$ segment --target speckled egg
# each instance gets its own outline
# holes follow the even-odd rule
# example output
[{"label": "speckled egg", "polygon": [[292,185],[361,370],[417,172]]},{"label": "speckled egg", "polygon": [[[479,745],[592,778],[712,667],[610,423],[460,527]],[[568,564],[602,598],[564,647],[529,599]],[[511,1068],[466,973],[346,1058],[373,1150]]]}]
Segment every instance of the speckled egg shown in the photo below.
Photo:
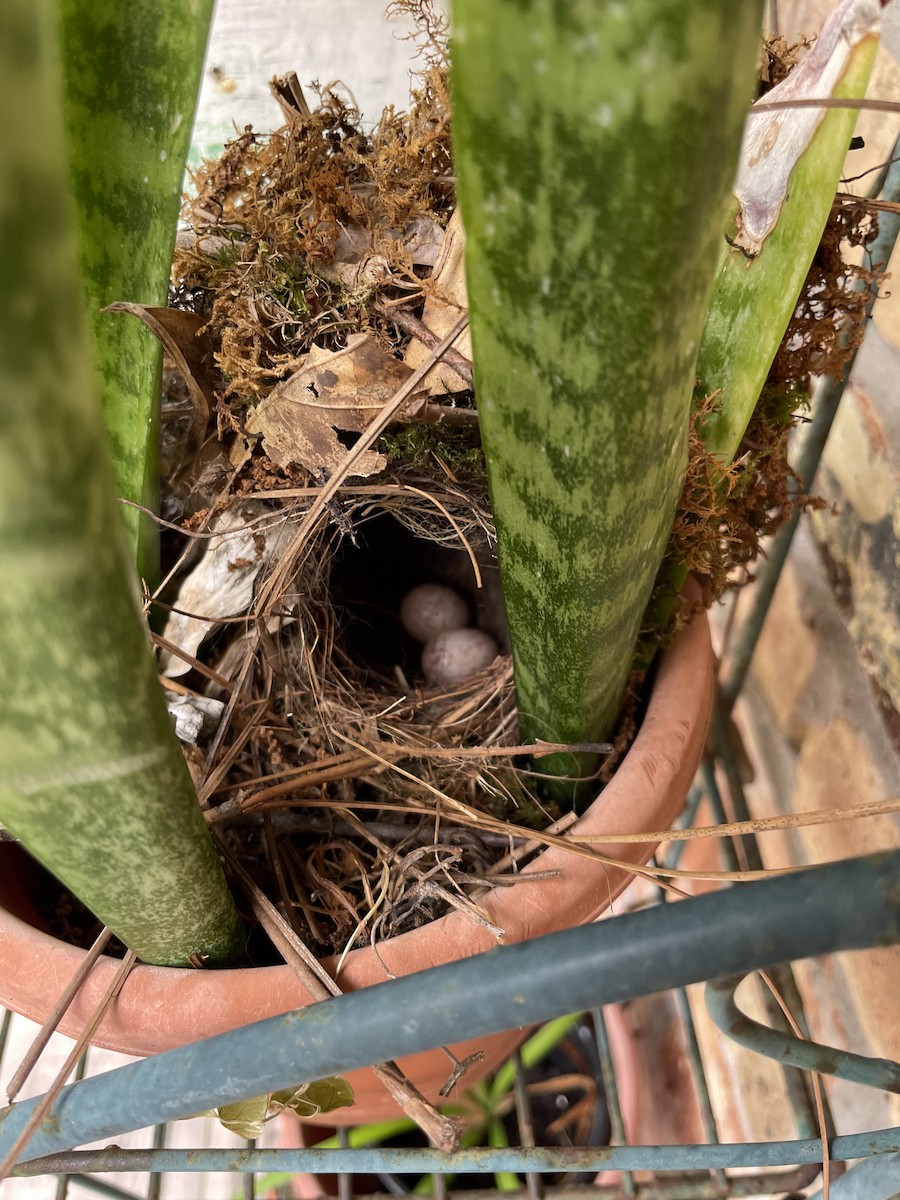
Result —
[{"label": "speckled egg", "polygon": [[423,648],[422,659],[422,671],[429,683],[442,686],[450,686],[463,681],[479,670],[489,665],[499,653],[498,645],[492,637],[478,629],[463,628],[443,632],[429,640]]},{"label": "speckled egg", "polygon": [[463,598],[451,588],[438,584],[423,584],[413,588],[403,599],[400,609],[400,617],[405,630],[414,638],[424,643],[442,633],[460,629],[467,625],[469,620],[468,606]]}]

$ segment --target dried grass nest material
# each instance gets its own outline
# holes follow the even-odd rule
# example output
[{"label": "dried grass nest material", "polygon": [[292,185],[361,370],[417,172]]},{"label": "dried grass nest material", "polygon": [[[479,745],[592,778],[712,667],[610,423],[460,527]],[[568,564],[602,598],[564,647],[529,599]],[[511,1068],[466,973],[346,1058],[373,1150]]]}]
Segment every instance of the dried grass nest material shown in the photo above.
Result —
[{"label": "dried grass nest material", "polygon": [[408,114],[387,109],[371,134],[362,129],[359,113],[335,83],[320,90],[317,108],[294,113],[283,127],[263,137],[247,127],[217,160],[204,163],[194,175],[195,196],[186,204],[173,270],[177,303],[207,316],[225,401],[242,405],[259,400],[295,370],[299,360],[314,344],[323,349],[340,349],[349,334],[376,327],[389,344],[396,344],[396,333],[384,319],[376,319],[370,301],[387,290],[398,300],[424,295],[427,268],[433,265],[439,237],[454,207],[446,69],[434,65],[425,71]]},{"label": "dried grass nest material", "polygon": [[[391,661],[403,654],[398,592],[387,581],[400,569],[391,542],[406,556],[414,535],[435,527],[420,475],[409,493],[402,482],[371,486],[340,496],[340,520],[324,517],[307,542],[289,585],[273,606],[292,615],[277,637],[258,646],[244,690],[247,697],[219,759],[226,762],[237,751],[208,818],[234,856],[303,928],[303,936],[318,950],[340,950],[361,939],[392,936],[456,905],[483,920],[468,892],[489,885],[492,865],[512,847],[513,828],[502,832],[506,820],[528,827],[549,822],[556,814],[542,809],[533,793],[531,776],[500,751],[516,745],[516,722],[510,659],[504,656],[454,688],[427,688],[411,650],[405,670]],[[475,561],[488,559],[488,517],[448,485],[436,499],[455,522],[446,530],[469,529]],[[428,541],[430,566],[462,589],[474,566],[465,550],[448,550],[439,538]],[[240,678],[247,665],[246,633],[237,633],[212,663],[216,676]],[[496,613],[484,611],[481,622],[497,621]],[[298,501],[293,522],[308,505]],[[216,773],[212,763],[206,763],[206,779]]]}]

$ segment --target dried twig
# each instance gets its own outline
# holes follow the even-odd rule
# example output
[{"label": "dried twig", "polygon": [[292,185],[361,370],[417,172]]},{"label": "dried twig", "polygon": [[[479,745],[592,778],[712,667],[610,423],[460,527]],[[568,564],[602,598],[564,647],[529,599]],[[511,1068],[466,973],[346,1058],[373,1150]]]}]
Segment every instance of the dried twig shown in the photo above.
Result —
[{"label": "dried twig", "polygon": [[8,1084],[7,1091],[8,1102],[12,1103],[35,1065],[66,1011],[108,943],[112,935],[110,929],[104,928],[85,955],[59,999],[39,1030],[16,1072]]},{"label": "dried twig", "polygon": [[[433,349],[440,343],[440,338],[418,318],[402,307],[393,307],[377,302],[375,308],[405,332],[412,334],[429,349]],[[444,360],[470,387],[474,387],[474,378],[472,362],[452,347],[444,353]],[[443,406],[431,406],[447,412],[471,414],[478,418],[472,409],[447,409]]]},{"label": "dried twig", "polygon": [[56,1100],[68,1077],[105,1015],[108,1008],[119,992],[136,961],[134,953],[129,951],[123,960],[114,978],[100,1002],[91,1019],[85,1027],[47,1091],[41,1099],[0,1165],[0,1183],[7,1179],[16,1165],[22,1152]]}]

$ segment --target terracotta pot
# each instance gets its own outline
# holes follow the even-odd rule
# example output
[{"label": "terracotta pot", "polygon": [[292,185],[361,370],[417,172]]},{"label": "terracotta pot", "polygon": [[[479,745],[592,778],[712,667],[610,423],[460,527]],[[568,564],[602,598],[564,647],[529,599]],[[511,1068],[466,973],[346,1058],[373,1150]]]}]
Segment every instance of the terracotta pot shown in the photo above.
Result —
[{"label": "terracotta pot", "polygon": [[[684,629],[663,659],[640,732],[616,775],[572,830],[574,836],[666,829],[679,814],[704,748],[713,697],[713,660],[707,622],[703,616]],[[308,1004],[310,997],[288,966],[210,972],[139,965],[131,974],[94,1040],[98,1045],[138,1056],[153,1054]],[[625,868],[609,868],[551,847],[524,871],[560,870],[559,876],[519,887],[496,889],[480,901],[510,944],[591,920],[601,915],[631,881]],[[4,887],[7,870],[0,872],[0,968],[0,1003],[40,1023],[45,1019],[85,953],[29,925],[30,911],[13,886]],[[495,943],[489,932],[457,910],[432,924],[380,944],[377,955],[371,946],[354,951],[346,959],[338,981],[345,990],[353,990],[490,949]],[[395,1107],[369,1070],[349,1075],[356,1097],[355,1107],[330,1114],[329,1123],[362,1124],[397,1114]],[[59,1025],[62,1032],[76,1037],[95,1009],[119,963],[102,957]],[[485,1058],[466,1076],[466,1087],[504,1062],[526,1033],[521,1029],[452,1047],[460,1059],[480,1048]],[[447,1056],[440,1050],[403,1059],[403,1068],[427,1097],[434,1099],[449,1073]],[[643,864],[656,848],[648,843],[604,846],[609,857]]]}]

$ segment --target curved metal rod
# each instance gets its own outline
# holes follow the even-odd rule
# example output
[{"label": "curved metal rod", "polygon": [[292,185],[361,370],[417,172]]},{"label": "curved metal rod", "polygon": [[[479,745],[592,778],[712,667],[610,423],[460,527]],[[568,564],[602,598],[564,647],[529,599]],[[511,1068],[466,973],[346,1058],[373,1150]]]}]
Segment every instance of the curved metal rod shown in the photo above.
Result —
[{"label": "curved metal rod", "polygon": [[900,1093],[900,1063],[885,1059],[865,1056],[799,1038],[791,1034],[772,1029],[748,1016],[737,1005],[735,994],[746,974],[738,974],[708,982],[705,991],[706,1006],[711,1019],[718,1029],[729,1038],[747,1049],[788,1066],[841,1078],[848,1081],[894,1093]]},{"label": "curved metal rod", "polygon": [[[67,1086],[30,1142],[25,1157],[34,1158],[236,1101],[419,1051],[694,982],[800,958],[900,941],[900,850],[807,869],[508,946],[264,1020]],[[8,1151],[38,1100],[25,1100],[0,1113],[0,1157]]]}]

